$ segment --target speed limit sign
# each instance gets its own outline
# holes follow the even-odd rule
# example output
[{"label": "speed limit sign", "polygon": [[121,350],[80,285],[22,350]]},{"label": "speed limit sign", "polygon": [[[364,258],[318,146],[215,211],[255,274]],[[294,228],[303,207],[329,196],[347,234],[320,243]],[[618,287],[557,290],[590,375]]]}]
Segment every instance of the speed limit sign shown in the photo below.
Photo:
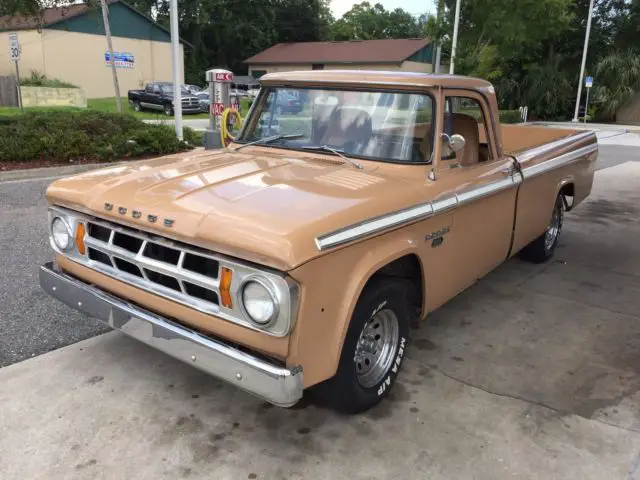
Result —
[{"label": "speed limit sign", "polygon": [[17,33],[9,33],[9,56],[11,61],[18,61],[20,57],[20,48]]}]

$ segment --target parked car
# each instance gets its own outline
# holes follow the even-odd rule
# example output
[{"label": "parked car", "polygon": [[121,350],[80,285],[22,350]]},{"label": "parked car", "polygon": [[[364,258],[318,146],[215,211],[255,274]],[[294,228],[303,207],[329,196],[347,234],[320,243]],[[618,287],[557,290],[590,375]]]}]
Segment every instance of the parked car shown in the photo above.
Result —
[{"label": "parked car", "polygon": [[[481,79],[400,72],[310,71],[270,74],[261,78],[265,96],[297,89],[311,114],[294,118],[273,111],[265,101],[256,104],[234,144],[222,150],[175,155],[98,170],[55,181],[47,190],[49,239],[55,260],[40,267],[41,288],[67,305],[161,351],[279,406],[292,406],[301,399],[305,390],[314,389],[317,398],[344,412],[364,412],[391,392],[410,346],[411,322],[422,319],[515,254],[538,264],[552,259],[562,230],[564,211],[577,207],[591,192],[598,148],[595,132],[500,124],[495,88]],[[401,115],[380,115],[374,130],[371,91],[396,96],[378,108],[403,110]],[[592,241],[574,235],[572,244]]]},{"label": "parked car", "polygon": [[276,97],[274,109],[277,114],[297,114],[301,112],[303,108],[302,104],[298,98],[287,90],[281,90],[277,93]]},{"label": "parked car", "polygon": [[231,95],[235,95],[239,98],[246,98],[250,97],[249,93],[247,90],[239,89],[231,89],[230,92]]},{"label": "parked car", "polygon": [[252,86],[249,86],[247,93],[248,92],[250,98],[255,99],[257,96],[260,90],[260,86],[258,85],[250,85]]},{"label": "parked car", "polygon": [[199,99],[199,103],[201,111],[206,112],[210,111],[209,110],[210,104],[210,97],[209,92],[208,90],[205,90],[195,93],[195,96]]},{"label": "parked car", "polygon": [[203,89],[202,87],[195,85],[184,85],[184,87],[189,93],[194,94],[195,94],[202,91]]},{"label": "parked car", "polygon": [[[163,111],[166,115],[171,116],[174,114],[174,95],[173,84],[168,82],[154,82],[146,85],[145,89],[141,90],[130,90],[128,93],[128,101],[135,111],[150,110]],[[201,109],[200,104],[200,100],[183,87],[181,91],[182,108],[182,112],[186,114],[191,113],[200,113]]]}]

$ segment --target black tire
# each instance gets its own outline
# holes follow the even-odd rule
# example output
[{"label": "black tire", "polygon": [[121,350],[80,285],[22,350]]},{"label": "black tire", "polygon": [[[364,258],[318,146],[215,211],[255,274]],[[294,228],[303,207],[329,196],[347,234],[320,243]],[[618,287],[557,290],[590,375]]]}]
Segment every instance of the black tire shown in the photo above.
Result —
[{"label": "black tire", "polygon": [[169,116],[173,116],[174,114],[174,110],[172,105],[170,104],[165,104],[164,107],[164,111],[165,115]]},{"label": "black tire", "polygon": [[141,109],[141,105],[139,101],[134,101],[133,103],[133,107],[136,112],[141,112],[142,108]]},{"label": "black tire", "polygon": [[[560,193],[556,199],[550,223],[544,233],[524,248],[521,253],[521,257],[526,260],[538,264],[546,262],[552,258],[557,247],[563,223],[564,207],[563,197]],[[553,230],[556,226],[558,230]]]},{"label": "black tire", "polygon": [[[318,385],[314,391],[320,401],[339,411],[352,414],[364,412],[377,404],[389,393],[395,382],[406,353],[409,339],[410,312],[407,292],[411,291],[410,282],[394,279],[381,277],[374,280],[366,287],[356,305],[346,336],[336,375],[330,379]],[[362,377],[358,372],[356,356],[362,333],[366,326],[374,327],[377,319],[390,316],[388,311],[392,312],[397,320],[397,340],[388,356],[391,360],[387,368],[382,368],[380,380],[374,381],[377,376],[368,378],[376,383],[366,385],[362,384]]]}]

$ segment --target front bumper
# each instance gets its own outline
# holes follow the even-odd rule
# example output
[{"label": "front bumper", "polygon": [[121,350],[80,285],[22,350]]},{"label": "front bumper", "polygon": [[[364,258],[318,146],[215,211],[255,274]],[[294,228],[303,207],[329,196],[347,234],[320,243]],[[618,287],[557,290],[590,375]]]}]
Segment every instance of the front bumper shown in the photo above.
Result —
[{"label": "front bumper", "polygon": [[301,367],[287,369],[271,364],[260,358],[250,355],[220,341],[212,339],[109,294],[95,287],[56,270],[51,262],[40,267],[40,284],[44,291],[71,307],[87,315],[100,320],[125,334],[195,367],[211,375],[233,384],[274,404],[285,407],[294,405],[303,395],[303,376]]}]

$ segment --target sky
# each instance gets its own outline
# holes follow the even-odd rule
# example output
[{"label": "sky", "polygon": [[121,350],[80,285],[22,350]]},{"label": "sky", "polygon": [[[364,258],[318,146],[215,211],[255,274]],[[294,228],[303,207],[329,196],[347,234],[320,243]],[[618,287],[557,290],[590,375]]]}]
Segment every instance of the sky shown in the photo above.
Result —
[{"label": "sky", "polygon": [[[371,4],[380,3],[388,10],[393,10],[397,8],[401,8],[413,14],[418,15],[430,11],[435,14],[435,9],[433,0],[368,0]],[[345,12],[351,9],[353,5],[360,3],[365,0],[354,1],[352,0],[331,0],[331,8],[333,15],[337,18],[341,17]]]}]

